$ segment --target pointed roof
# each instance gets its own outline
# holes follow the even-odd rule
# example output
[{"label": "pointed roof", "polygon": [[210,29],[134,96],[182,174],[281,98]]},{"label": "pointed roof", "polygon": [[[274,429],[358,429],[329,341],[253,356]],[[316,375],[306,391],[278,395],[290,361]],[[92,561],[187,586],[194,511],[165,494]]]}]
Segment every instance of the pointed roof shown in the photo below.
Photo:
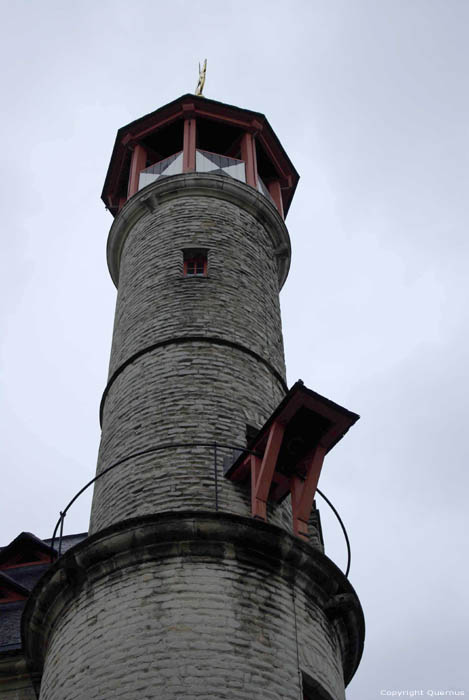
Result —
[{"label": "pointed roof", "polygon": [[[29,532],[22,532],[11,542],[7,546],[0,548],[0,656],[4,653],[8,654],[21,649],[20,623],[22,611],[31,591],[41,576],[47,571],[51,564],[51,554],[57,555],[57,548],[51,549],[50,540],[42,540]],[[61,548],[62,553],[85,538],[87,533],[63,536]]]},{"label": "pointed roof", "polygon": [[0,570],[21,566],[37,562],[49,562],[54,550],[46,543],[31,533],[27,532],[22,532],[8,545],[0,550]]}]

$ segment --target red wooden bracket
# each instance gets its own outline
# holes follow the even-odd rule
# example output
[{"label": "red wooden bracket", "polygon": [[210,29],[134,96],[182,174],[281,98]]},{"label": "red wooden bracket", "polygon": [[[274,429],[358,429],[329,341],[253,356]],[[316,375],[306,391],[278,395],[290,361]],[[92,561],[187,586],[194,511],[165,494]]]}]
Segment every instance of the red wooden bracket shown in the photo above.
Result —
[{"label": "red wooden bracket", "polygon": [[250,133],[246,132],[242,135],[241,144],[241,158],[245,163],[246,183],[257,189],[257,163],[255,143],[254,137]]},{"label": "red wooden bracket", "polygon": [[140,173],[146,166],[147,152],[141,144],[136,144],[132,153],[130,172],[128,191],[128,199],[138,192],[139,177]]},{"label": "red wooden bracket", "polygon": [[193,118],[186,118],[184,121],[183,144],[183,172],[194,172],[196,169],[196,120]]},{"label": "red wooden bracket", "polygon": [[282,218],[284,218],[283,202],[281,189],[280,182],[278,179],[269,182],[267,186],[270,194]]},{"label": "red wooden bracket", "polygon": [[293,476],[291,482],[291,497],[293,521],[293,528],[294,534],[306,540],[308,539],[308,522],[311,512],[318,482],[324,458],[327,450],[321,445],[317,445],[313,451],[309,456],[306,474],[304,480],[298,476]]},{"label": "red wooden bracket", "polygon": [[266,506],[281,445],[285,428],[284,424],[276,421],[271,425],[262,461],[258,456],[251,455],[251,500],[252,516],[261,519],[266,520],[267,516],[266,510]]}]

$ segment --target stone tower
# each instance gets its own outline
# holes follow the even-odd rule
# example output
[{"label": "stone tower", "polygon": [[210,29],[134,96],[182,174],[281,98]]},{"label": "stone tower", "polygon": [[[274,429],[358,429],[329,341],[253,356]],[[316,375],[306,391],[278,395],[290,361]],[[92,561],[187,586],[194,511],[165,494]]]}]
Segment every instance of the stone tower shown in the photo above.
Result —
[{"label": "stone tower", "polygon": [[188,94],[119,130],[103,190],[103,199],[114,218],[107,245],[108,266],[118,293],[108,382],[101,403],[102,436],[94,490],[89,537],[57,560],[30,597],[23,619],[23,644],[41,700],[163,700],[344,699],[344,689],[357,668],[363,647],[364,627],[360,603],[347,578],[323,553],[319,519],[313,500],[324,456],[359,417],[298,383],[287,390],[278,295],[288,273],[291,245],[284,221],[299,177],[264,115]]}]

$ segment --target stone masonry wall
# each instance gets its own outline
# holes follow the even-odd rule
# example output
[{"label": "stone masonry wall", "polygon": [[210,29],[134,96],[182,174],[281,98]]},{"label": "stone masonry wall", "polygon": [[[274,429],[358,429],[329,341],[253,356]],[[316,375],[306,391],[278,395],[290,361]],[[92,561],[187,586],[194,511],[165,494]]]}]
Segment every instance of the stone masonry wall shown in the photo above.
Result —
[{"label": "stone masonry wall", "polygon": [[[100,455],[100,468],[103,469],[121,458],[163,443],[194,442],[245,444],[246,424],[261,426],[284,395],[282,386],[264,365],[237,349],[210,344],[193,342],[188,344],[175,344],[156,349],[128,367],[117,379],[108,397],[104,414],[104,426]],[[96,481],[91,524],[92,533],[125,518],[166,510],[200,509],[204,510],[215,509],[214,451],[208,447],[186,447],[167,450],[132,459]],[[237,485],[223,478],[222,461],[224,455],[232,455],[232,449],[219,449],[218,454],[218,503],[220,509],[250,515],[250,484]],[[283,505],[270,508],[269,521],[291,528],[290,510]]]},{"label": "stone masonry wall", "polygon": [[[239,343],[261,355],[285,377],[285,370],[280,313],[277,263],[271,239],[263,225],[239,206],[210,196],[178,196],[140,219],[127,238],[121,260],[119,275],[119,286],[109,374],[140,349],[169,338],[193,334],[220,337]],[[208,276],[204,278],[183,276],[183,248],[208,248]]]},{"label": "stone masonry wall", "polygon": [[[241,207],[212,196],[189,196],[183,192],[143,215],[132,228],[125,243],[120,264],[119,285],[110,368],[111,383],[104,405],[102,438],[98,462],[98,473],[122,457],[167,442],[214,442],[246,445],[246,424],[261,427],[286,392],[281,380],[285,375],[280,313],[277,264],[272,240],[264,225]],[[103,477],[95,486],[90,531],[94,531],[125,518],[163,510],[214,507],[214,480],[213,453],[205,448],[183,448],[136,458]],[[219,508],[250,515],[250,487],[234,485],[223,478],[222,460],[228,451],[219,452]],[[208,251],[208,277],[183,277],[183,249],[205,247]],[[288,502],[270,509],[272,522],[291,527]],[[207,337],[211,342],[179,343],[179,339],[191,336]],[[113,376],[136,352],[142,354]],[[237,344],[235,348],[217,343],[216,339]],[[152,346],[174,340],[161,348]]]},{"label": "stone masonry wall", "polygon": [[[279,574],[236,560],[228,547],[219,557],[196,557],[188,552],[179,557],[145,563],[112,573],[80,591],[53,629],[41,686],[41,700],[115,700],[121,699],[208,700],[299,700],[298,662],[292,587]],[[334,700],[343,700],[344,694],[339,646],[334,632],[320,608],[299,589],[295,593],[299,645],[300,667],[321,684]]]}]

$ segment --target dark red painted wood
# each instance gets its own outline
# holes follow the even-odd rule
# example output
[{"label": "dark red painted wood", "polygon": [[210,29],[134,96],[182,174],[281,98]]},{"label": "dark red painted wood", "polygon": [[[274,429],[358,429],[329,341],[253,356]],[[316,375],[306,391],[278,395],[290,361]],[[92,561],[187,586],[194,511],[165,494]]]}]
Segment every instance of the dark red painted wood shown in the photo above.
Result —
[{"label": "dark red painted wood", "polygon": [[139,175],[141,171],[145,169],[146,165],[147,155],[146,151],[141,144],[136,144],[133,151],[132,156],[129,180],[128,193],[128,199],[138,192]]}]

